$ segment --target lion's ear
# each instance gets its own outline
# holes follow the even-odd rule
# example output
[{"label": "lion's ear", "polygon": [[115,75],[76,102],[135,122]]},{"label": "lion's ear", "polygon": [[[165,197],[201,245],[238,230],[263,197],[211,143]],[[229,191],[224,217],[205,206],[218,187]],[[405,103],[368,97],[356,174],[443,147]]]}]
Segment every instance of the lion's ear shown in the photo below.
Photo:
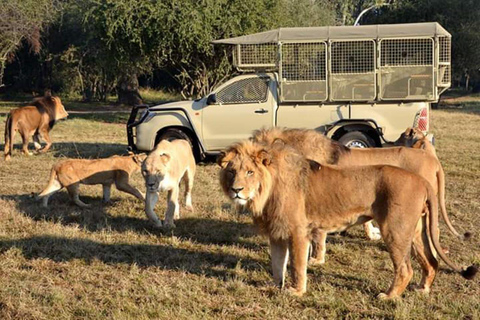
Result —
[{"label": "lion's ear", "polygon": [[160,158],[163,163],[166,164],[171,160],[171,156],[170,155],[166,153],[162,153],[161,155],[160,153]]},{"label": "lion's ear", "polygon": [[224,168],[227,166],[228,162],[232,160],[236,155],[236,151],[235,153],[233,150],[229,150],[224,152],[223,151],[218,155],[216,161],[219,166],[223,168]]},{"label": "lion's ear", "polygon": [[413,136],[415,131],[414,130],[413,128],[409,127],[408,127],[405,132],[406,135],[409,136]]},{"label": "lion's ear", "polygon": [[263,164],[265,166],[267,166],[271,164],[272,159],[272,155],[268,152],[266,150],[262,149],[263,150],[259,151],[255,159],[254,160],[255,162]]},{"label": "lion's ear", "polygon": [[129,152],[129,155],[133,155],[133,159],[138,165],[142,165],[143,162],[146,158],[146,154],[144,153],[138,154],[134,154],[131,152]]}]

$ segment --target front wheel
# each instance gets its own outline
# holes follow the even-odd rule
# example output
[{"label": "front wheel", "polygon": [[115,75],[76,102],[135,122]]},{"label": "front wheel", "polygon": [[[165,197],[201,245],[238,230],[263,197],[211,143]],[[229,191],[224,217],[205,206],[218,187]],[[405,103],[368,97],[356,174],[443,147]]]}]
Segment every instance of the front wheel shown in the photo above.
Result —
[{"label": "front wheel", "polygon": [[192,143],[190,139],[187,134],[186,134],[181,130],[173,128],[170,129],[168,129],[159,135],[158,135],[156,139],[155,144],[156,145],[162,140],[166,140],[170,141],[178,139],[182,139],[188,141],[192,147]]},{"label": "front wheel", "polygon": [[376,146],[375,142],[370,136],[363,132],[357,131],[353,131],[347,133],[340,137],[339,142],[346,146],[350,148],[369,148],[374,147]]},{"label": "front wheel", "polygon": [[198,144],[194,144],[194,141],[183,131],[179,129],[174,128],[170,128],[161,133],[157,135],[157,137],[155,141],[155,146],[163,140],[174,141],[172,140],[181,139],[186,140],[190,145],[192,149],[193,154],[195,158],[196,162],[200,162],[201,160],[200,150],[199,149]]}]

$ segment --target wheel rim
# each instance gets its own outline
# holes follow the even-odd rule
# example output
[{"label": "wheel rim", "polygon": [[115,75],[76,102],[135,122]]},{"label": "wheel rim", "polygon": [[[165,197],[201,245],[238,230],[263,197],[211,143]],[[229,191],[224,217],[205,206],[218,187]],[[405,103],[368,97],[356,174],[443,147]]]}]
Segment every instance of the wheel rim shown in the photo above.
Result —
[{"label": "wheel rim", "polygon": [[368,148],[368,147],[365,142],[357,140],[352,140],[346,144],[347,147],[352,148]]}]

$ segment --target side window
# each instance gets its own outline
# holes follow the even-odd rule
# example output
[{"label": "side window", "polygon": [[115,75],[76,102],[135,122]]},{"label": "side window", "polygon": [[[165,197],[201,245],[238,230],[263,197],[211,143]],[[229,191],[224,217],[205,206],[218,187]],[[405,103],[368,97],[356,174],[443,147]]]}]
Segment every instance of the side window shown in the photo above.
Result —
[{"label": "side window", "polygon": [[251,103],[266,102],[268,95],[268,90],[269,78],[255,77],[240,80],[233,83],[224,88],[217,93],[217,102],[221,104],[230,104]]}]

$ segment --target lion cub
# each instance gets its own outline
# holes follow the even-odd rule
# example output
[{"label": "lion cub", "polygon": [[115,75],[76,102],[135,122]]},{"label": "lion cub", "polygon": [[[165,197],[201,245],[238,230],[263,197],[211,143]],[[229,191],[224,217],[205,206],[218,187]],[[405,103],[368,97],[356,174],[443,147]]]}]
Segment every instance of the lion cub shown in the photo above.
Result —
[{"label": "lion cub", "polygon": [[186,185],[185,194],[186,209],[193,211],[191,195],[196,167],[195,161],[190,144],[185,140],[174,140],[172,141],[162,140],[148,156],[142,166],[142,173],[145,179],[147,189],[146,194],[145,211],[150,220],[154,223],[156,227],[161,227],[162,223],[158,218],[153,209],[158,200],[159,191],[168,191],[167,207],[164,223],[166,227],[175,227],[173,220],[179,218],[179,207],[178,198],[180,181],[184,180]]},{"label": "lion cub", "polygon": [[107,203],[110,199],[111,184],[115,183],[117,189],[124,192],[131,194],[144,202],[144,195],[137,189],[129,184],[129,178],[131,174],[140,170],[142,161],[146,158],[146,154],[134,155],[132,154],[127,156],[113,156],[109,158],[89,160],[85,159],[72,159],[61,161],[54,165],[51,170],[50,179],[48,185],[40,194],[36,196],[36,199],[43,199],[43,206],[47,208],[49,197],[56,192],[66,187],[70,196],[74,203],[81,207],[89,207],[90,205],[86,204],[79,199],[79,184],[85,184],[90,185],[103,184],[103,201]]}]

